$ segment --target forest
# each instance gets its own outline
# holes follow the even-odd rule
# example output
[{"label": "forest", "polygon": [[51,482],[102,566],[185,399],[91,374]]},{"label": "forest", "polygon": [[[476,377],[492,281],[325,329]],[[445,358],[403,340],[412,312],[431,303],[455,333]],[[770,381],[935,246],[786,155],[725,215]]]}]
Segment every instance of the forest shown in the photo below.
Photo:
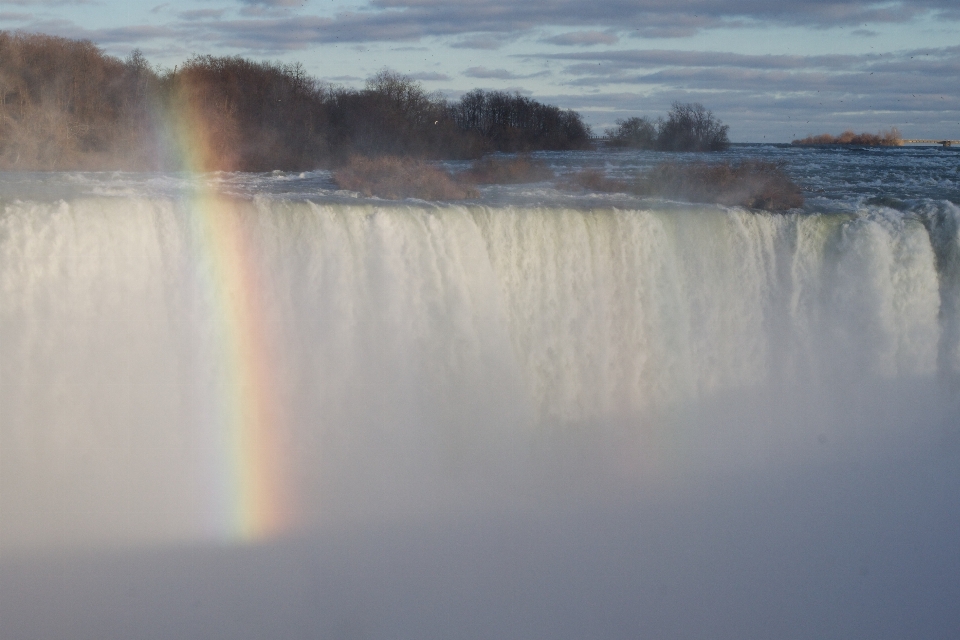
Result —
[{"label": "forest", "polygon": [[359,90],[326,84],[308,75],[300,64],[253,61],[239,57],[196,56],[171,70],[154,69],[138,50],[123,60],[105,54],[91,42],[45,35],[0,31],[0,170],[118,169],[145,170],[185,168],[173,142],[178,126],[205,133],[205,170],[295,170],[342,166],[355,156],[412,156],[426,160],[482,157],[485,153],[589,148],[591,131],[578,113],[542,103],[519,94],[477,89],[452,102],[437,94],[429,94],[414,79],[385,69],[375,75]]}]

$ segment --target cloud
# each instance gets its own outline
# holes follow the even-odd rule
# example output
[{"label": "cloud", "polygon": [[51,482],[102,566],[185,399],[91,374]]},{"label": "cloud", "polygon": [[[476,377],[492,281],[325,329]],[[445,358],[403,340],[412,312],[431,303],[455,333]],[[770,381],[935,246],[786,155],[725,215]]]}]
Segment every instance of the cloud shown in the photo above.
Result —
[{"label": "cloud", "polygon": [[422,72],[410,74],[410,77],[419,81],[447,81],[451,79],[448,75],[436,72]]},{"label": "cloud", "polygon": [[[519,2],[503,0],[370,0],[366,5],[325,18],[313,17],[320,41],[327,41],[325,34],[335,33],[338,41],[369,41],[414,40],[426,37],[458,37],[453,47],[491,49],[501,47],[504,39],[538,28],[574,27],[580,30],[547,38],[556,45],[611,44],[620,33],[646,38],[687,37],[705,30],[734,26],[753,25],[824,27],[904,22],[923,15],[937,15],[950,20],[960,19],[953,0],[785,0],[775,3],[756,0],[732,0],[720,3],[715,0],[602,0],[590,4],[588,11],[580,0],[541,0],[537,2]],[[263,1],[245,0],[248,6],[290,6],[286,0]],[[277,42],[272,46],[289,49],[289,43]]]},{"label": "cloud", "polygon": [[[941,21],[960,20],[954,0],[785,0],[776,3],[753,0],[600,0],[585,7],[581,0],[540,0],[532,3],[501,0],[372,0],[331,15],[310,14],[311,7],[300,9],[301,0],[237,0],[241,9],[230,19],[213,7],[182,12],[177,19],[163,26],[178,32],[178,40],[194,46],[228,47],[255,53],[291,51],[325,43],[362,43],[417,42],[429,38],[440,39],[453,48],[495,50],[539,29],[573,29],[542,40],[560,46],[610,45],[627,38],[676,38],[733,26],[771,26],[784,25],[818,27],[845,25],[861,29],[867,23],[902,22],[923,15],[940,17]],[[47,6],[92,0],[45,0]],[[9,4],[36,6],[33,0],[5,0]],[[171,11],[169,5],[159,5],[154,9]]]},{"label": "cloud", "polygon": [[834,54],[809,56],[797,55],[752,54],[741,54],[718,51],[700,51],[646,49],[575,53],[542,54],[524,57],[532,57],[559,60],[579,61],[582,63],[577,69],[587,73],[598,68],[598,62],[601,69],[633,70],[637,68],[644,68],[670,66],[721,67],[738,67],[764,69],[807,69],[811,68],[846,69],[852,64],[862,60],[862,56]]},{"label": "cloud", "polygon": [[138,25],[132,25],[126,27],[98,30],[90,33],[87,37],[98,43],[127,43],[136,44],[158,38],[174,38],[179,34],[178,30],[170,26]]},{"label": "cloud", "polygon": [[[320,43],[415,41],[431,37],[448,38],[456,48],[493,50],[534,29],[571,28],[575,30],[549,37],[545,41],[563,46],[584,46],[615,43],[624,36],[647,38],[685,38],[707,30],[746,25],[826,27],[839,25],[860,28],[865,24],[904,22],[920,16],[936,16],[942,21],[960,21],[956,0],[783,0],[776,2],[753,0],[600,0],[585,6],[581,0],[540,0],[532,3],[507,0],[369,0],[365,4],[328,16],[307,14],[302,0],[238,0],[241,15],[230,21],[210,13],[204,21],[203,9],[184,12],[183,22],[168,25],[183,31],[182,38],[197,38],[197,44],[210,43],[258,51],[288,51]],[[4,0],[7,5],[46,7],[85,3],[95,0]]]},{"label": "cloud", "polygon": [[456,41],[450,45],[453,48],[475,49],[484,50],[495,50],[500,48],[513,38],[507,38],[501,35],[489,34],[479,35],[469,37]]},{"label": "cloud", "polygon": [[199,9],[180,12],[176,16],[182,20],[189,21],[211,19],[220,19],[226,13],[226,9]]},{"label": "cloud", "polygon": [[10,5],[37,7],[57,7],[71,5],[96,4],[97,0],[3,0],[3,4]]},{"label": "cloud", "polygon": [[132,44],[145,50],[149,47],[144,44],[161,39],[175,39],[183,33],[181,29],[167,25],[133,25],[115,28],[97,29],[85,29],[69,21],[56,19],[35,20],[26,27],[26,31],[49,34],[67,38],[89,40],[101,46],[115,44]]},{"label": "cloud", "polygon": [[620,39],[615,34],[607,32],[593,31],[577,31],[573,32],[568,32],[541,40],[548,43],[566,46],[587,46],[601,44],[615,44]]},{"label": "cloud", "polygon": [[259,5],[269,7],[293,7],[305,4],[303,0],[240,0],[241,3],[247,5]]},{"label": "cloud", "polygon": [[[784,0],[776,3],[757,0],[676,0],[600,0],[585,7],[581,0],[541,0],[537,2],[519,2],[503,0],[377,0],[330,15],[309,15],[310,7],[298,11],[300,0],[238,0],[242,8],[234,20],[214,15],[215,9],[200,9],[182,13],[181,22],[168,25],[182,31],[182,39],[255,51],[288,51],[324,43],[416,42],[426,38],[444,38],[451,47],[493,51],[537,29],[574,28],[544,40],[562,46],[584,46],[615,43],[624,37],[659,38],[685,37],[709,30],[735,26],[855,26],[860,30],[865,23],[902,22],[923,15],[938,15],[942,20],[960,20],[954,0]],[[32,0],[5,0],[13,4],[34,6]],[[78,2],[90,0],[47,0],[47,4]]]},{"label": "cloud", "polygon": [[960,72],[960,46],[938,49],[919,49],[881,54],[773,55],[741,54],[718,51],[692,51],[655,49],[525,55],[525,58],[545,59],[569,62],[563,73],[581,78],[579,84],[652,82],[652,78],[664,78],[673,73],[678,77],[701,77],[706,82],[713,82],[723,78],[729,69],[744,74],[771,79],[782,78],[798,78],[815,74],[868,80],[870,75],[901,73],[938,77],[956,77]]},{"label": "cloud", "polygon": [[497,69],[492,69],[482,66],[475,66],[467,69],[463,72],[463,76],[482,79],[498,79],[507,80],[532,78],[550,75],[551,71],[545,71],[529,74],[516,74],[506,69],[501,68]]},{"label": "cloud", "polygon": [[517,79],[521,77],[505,69],[491,69],[481,66],[475,66],[465,70],[462,74],[468,77],[484,79]]}]

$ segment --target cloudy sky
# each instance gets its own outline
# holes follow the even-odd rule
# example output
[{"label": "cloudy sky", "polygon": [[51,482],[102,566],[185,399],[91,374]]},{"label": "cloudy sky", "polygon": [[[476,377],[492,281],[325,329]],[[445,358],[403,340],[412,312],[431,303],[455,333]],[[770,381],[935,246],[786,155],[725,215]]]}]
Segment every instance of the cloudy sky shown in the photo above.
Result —
[{"label": "cloudy sky", "polygon": [[361,87],[364,79],[384,66],[415,77],[427,88],[453,98],[474,87],[515,90],[558,105],[579,110],[598,131],[621,117],[662,114],[673,101],[701,102],[729,125],[733,141],[788,141],[796,137],[851,128],[870,132],[897,125],[906,137],[960,137],[960,2],[953,0],[597,0],[155,0],[0,0],[0,28],[92,39],[110,54],[123,57],[139,47],[150,61],[169,68],[196,53],[235,54],[261,59],[302,62],[311,74],[330,82]]}]

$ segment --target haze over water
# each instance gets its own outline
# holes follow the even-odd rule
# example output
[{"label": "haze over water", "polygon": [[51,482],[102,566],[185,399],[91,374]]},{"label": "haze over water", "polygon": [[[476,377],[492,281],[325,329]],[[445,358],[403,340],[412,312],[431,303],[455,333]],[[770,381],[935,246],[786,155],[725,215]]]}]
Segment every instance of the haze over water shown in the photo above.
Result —
[{"label": "haze over water", "polygon": [[[736,146],[720,157],[782,159],[807,192],[805,209],[784,214],[557,190],[552,184],[483,187],[480,199],[463,203],[385,202],[335,190],[329,174],[3,174],[0,185],[0,637],[7,638],[625,638],[948,638],[959,628],[960,553],[960,170],[957,153],[940,149],[828,150]],[[617,175],[664,159],[653,152],[538,153],[562,175],[587,165]]]}]

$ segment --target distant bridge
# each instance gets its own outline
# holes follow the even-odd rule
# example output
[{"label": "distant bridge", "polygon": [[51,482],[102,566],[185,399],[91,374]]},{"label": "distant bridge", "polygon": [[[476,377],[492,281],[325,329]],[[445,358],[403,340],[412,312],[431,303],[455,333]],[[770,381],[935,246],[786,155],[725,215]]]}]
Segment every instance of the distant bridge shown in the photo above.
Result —
[{"label": "distant bridge", "polygon": [[946,148],[956,144],[960,145],[960,140],[945,140],[923,139],[904,139],[900,141],[905,144],[909,143],[918,144],[939,144]]}]

